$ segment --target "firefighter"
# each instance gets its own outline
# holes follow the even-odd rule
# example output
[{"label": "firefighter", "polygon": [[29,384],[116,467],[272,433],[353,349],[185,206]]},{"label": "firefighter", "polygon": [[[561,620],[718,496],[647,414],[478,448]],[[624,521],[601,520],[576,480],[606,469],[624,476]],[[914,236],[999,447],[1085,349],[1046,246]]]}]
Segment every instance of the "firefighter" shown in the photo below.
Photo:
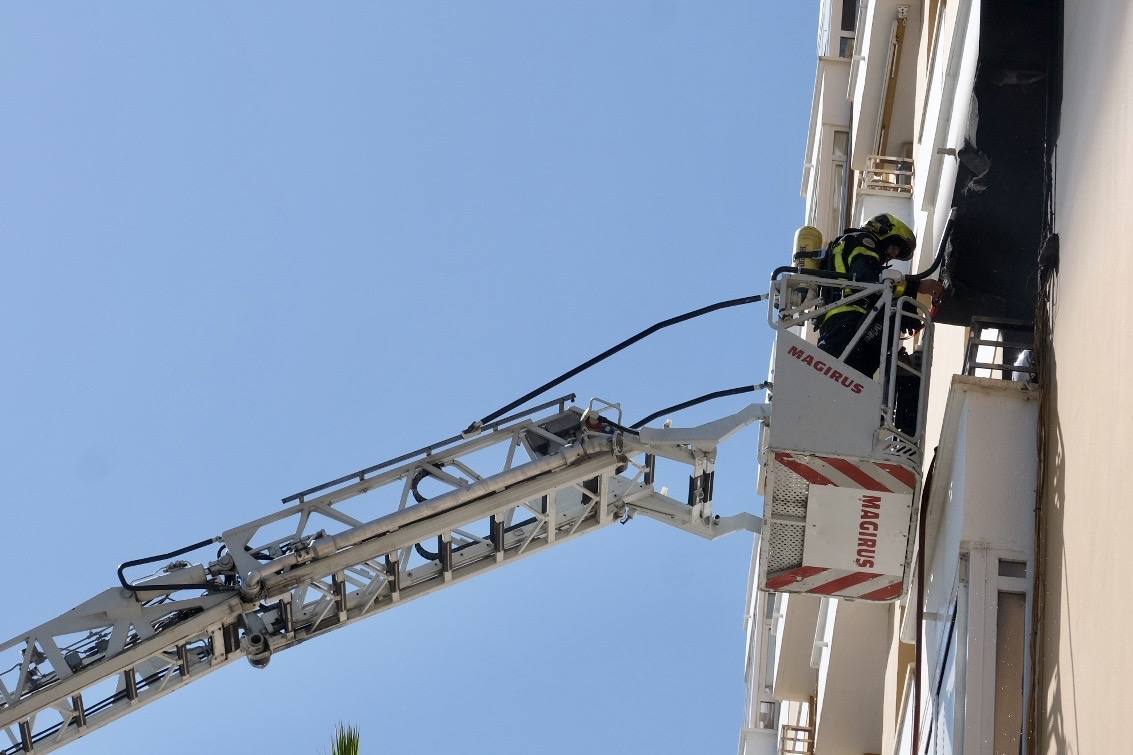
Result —
[{"label": "firefighter", "polygon": [[[828,269],[849,276],[851,280],[874,283],[879,281],[883,268],[893,260],[910,260],[917,243],[911,228],[893,214],[885,213],[870,219],[861,229],[851,229],[833,241],[827,258]],[[857,332],[874,301],[868,298],[832,308],[824,317],[819,327],[818,348],[838,357]],[[868,377],[872,377],[881,363],[880,340],[884,323],[881,317],[877,317],[844,361]],[[945,290],[938,281],[927,279],[918,281],[907,279],[896,285],[895,296],[929,294],[935,303]],[[831,294],[833,302],[849,294],[850,289],[836,290]]]}]

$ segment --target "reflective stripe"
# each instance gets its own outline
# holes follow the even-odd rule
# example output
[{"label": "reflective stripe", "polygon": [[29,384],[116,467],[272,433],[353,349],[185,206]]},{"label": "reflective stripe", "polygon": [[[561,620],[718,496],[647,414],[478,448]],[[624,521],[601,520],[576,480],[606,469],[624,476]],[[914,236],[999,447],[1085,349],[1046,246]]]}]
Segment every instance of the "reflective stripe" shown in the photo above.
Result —
[{"label": "reflective stripe", "polygon": [[[831,254],[836,272],[844,275],[848,273],[848,265],[852,263],[855,257],[860,254],[867,254],[880,262],[880,255],[856,243],[847,257],[845,253],[846,240],[844,238],[831,249]],[[854,312],[864,314],[868,311],[862,303],[852,303],[836,307],[827,312],[824,317],[828,317],[845,312]],[[848,296],[852,293],[852,289],[842,289],[842,297]]]},{"label": "reflective stripe", "polygon": [[850,253],[847,260],[847,264],[851,264],[856,256],[860,254],[865,254],[870,256],[879,261],[881,260],[880,255],[864,247],[858,246],[852,251]]},{"label": "reflective stripe", "polygon": [[865,314],[867,310],[863,307],[859,306],[856,304],[849,304],[833,308],[824,314],[825,318],[829,318],[840,313],[851,312]]},{"label": "reflective stripe", "polygon": [[847,270],[845,262],[843,258],[844,247],[845,241],[841,241],[835,245],[831,252],[836,272],[840,274],[845,274]]}]

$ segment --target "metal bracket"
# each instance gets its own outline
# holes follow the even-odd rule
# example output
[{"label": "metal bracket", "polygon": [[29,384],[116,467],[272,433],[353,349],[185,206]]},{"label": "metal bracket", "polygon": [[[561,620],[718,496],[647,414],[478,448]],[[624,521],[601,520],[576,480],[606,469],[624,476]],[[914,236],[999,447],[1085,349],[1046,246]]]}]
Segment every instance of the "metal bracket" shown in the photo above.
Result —
[{"label": "metal bracket", "polygon": [[770,414],[770,405],[753,403],[736,413],[711,422],[688,428],[640,428],[637,442],[644,447],[659,446],[685,445],[703,452],[712,453],[719,444],[739,431],[756,422],[766,421]]}]

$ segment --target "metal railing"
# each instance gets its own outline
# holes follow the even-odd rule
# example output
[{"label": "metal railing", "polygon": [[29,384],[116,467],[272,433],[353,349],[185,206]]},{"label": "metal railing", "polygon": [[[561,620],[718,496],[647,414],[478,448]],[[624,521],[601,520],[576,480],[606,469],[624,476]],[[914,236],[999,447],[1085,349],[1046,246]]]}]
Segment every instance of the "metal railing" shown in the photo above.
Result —
[{"label": "metal railing", "polygon": [[813,755],[815,741],[813,727],[785,724],[780,728],[779,747],[778,751],[779,755]]},{"label": "metal railing", "polygon": [[914,172],[914,164],[913,159],[889,156],[868,156],[866,168],[860,175],[859,191],[892,195],[911,195],[913,186]]},{"label": "metal railing", "polygon": [[963,370],[964,375],[1022,382],[1037,382],[1038,367],[1033,358],[1033,323],[1024,320],[999,318],[973,317],[970,326]]},{"label": "metal railing", "polygon": [[[855,334],[837,358],[844,361],[864,339],[880,352],[879,380],[882,386],[882,399],[877,436],[878,449],[881,453],[920,461],[924,429],[931,357],[918,358],[905,352],[900,343],[903,333],[911,329],[920,332],[920,355],[932,355],[933,325],[928,309],[914,298],[895,295],[892,280],[873,283],[851,281],[830,273],[820,275],[795,273],[793,268],[780,268],[773,277],[768,322],[774,330],[786,330],[810,323],[816,328],[830,310],[854,303],[868,309]],[[898,428],[897,417],[899,376],[918,379],[915,429],[911,434]],[[866,334],[875,328],[880,330],[880,336],[872,337]]]}]

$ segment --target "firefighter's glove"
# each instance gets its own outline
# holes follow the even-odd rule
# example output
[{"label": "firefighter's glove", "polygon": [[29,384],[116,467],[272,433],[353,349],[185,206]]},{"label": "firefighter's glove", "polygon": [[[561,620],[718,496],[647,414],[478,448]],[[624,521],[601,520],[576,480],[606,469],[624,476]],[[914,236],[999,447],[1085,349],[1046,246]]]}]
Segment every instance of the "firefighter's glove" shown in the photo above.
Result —
[{"label": "firefighter's glove", "polygon": [[931,279],[924,279],[919,282],[917,289],[917,294],[926,294],[930,296],[934,305],[939,303],[943,297],[945,292],[944,286],[938,281]]}]

